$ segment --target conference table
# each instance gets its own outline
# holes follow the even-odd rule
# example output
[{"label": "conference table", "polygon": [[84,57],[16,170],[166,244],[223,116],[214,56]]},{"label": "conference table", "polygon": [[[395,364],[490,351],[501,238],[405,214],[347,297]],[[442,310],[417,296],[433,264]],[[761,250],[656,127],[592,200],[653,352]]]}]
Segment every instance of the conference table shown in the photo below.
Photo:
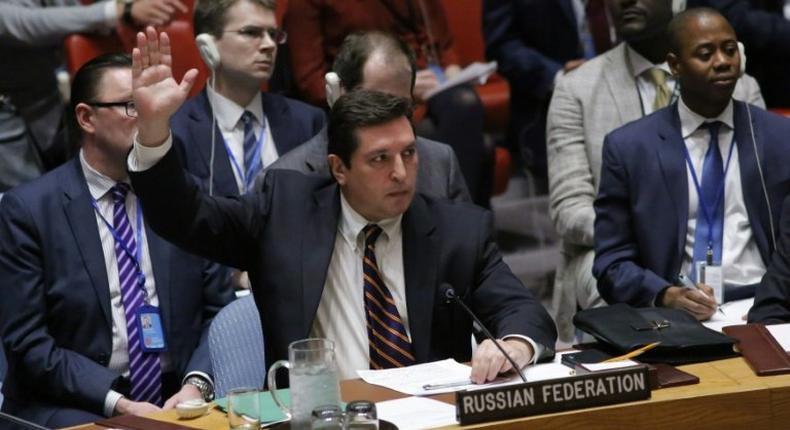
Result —
[{"label": "conference table", "polygon": [[[790,374],[773,376],[757,377],[742,357],[682,366],[678,368],[701,378],[698,384],[654,390],[649,400],[549,414],[467,426],[463,428],[518,429],[538,430],[547,429],[575,430],[618,429],[636,430],[643,429],[657,430],[712,429],[718,430],[741,429],[757,430],[770,429],[790,429]],[[359,379],[341,381],[341,392],[344,401],[360,399],[379,401],[401,398],[406,395],[384,388],[370,385]],[[217,409],[213,409],[201,418],[181,421],[173,410],[152,414],[150,418],[205,430],[228,430],[226,415]],[[431,397],[453,404],[454,394],[443,394]],[[89,425],[74,428],[74,430],[106,430],[103,426]],[[458,428],[457,425],[443,428]]]}]

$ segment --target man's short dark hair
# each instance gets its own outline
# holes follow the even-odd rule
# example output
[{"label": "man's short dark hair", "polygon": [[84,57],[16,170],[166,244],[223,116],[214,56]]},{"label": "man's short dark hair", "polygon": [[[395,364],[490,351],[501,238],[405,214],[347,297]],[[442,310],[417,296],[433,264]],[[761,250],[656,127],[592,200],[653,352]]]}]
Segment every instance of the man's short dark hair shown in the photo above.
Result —
[{"label": "man's short dark hair", "polygon": [[206,33],[213,35],[217,38],[221,38],[226,22],[226,14],[228,9],[240,1],[247,1],[251,3],[259,5],[274,12],[276,8],[276,0],[197,0],[194,8],[193,23],[195,35]]},{"label": "man's short dark hair", "polygon": [[359,32],[347,36],[341,45],[332,67],[333,72],[337,73],[344,88],[350,91],[355,89],[361,85],[364,79],[364,67],[373,52],[382,51],[386,58],[391,58],[394,62],[399,61],[398,56],[406,61],[411,71],[411,91],[414,87],[417,69],[415,54],[407,44],[392,34],[377,31]]},{"label": "man's short dark hair", "polygon": [[411,119],[412,109],[412,104],[410,100],[390,94],[369,90],[361,89],[344,94],[338,99],[329,114],[328,135],[328,153],[337,155],[347,168],[351,168],[351,157],[359,145],[357,137],[357,130],[364,127],[381,125],[401,117]]},{"label": "man's short dark hair", "polygon": [[682,41],[684,34],[688,31],[687,26],[689,22],[704,16],[716,16],[720,17],[729,23],[723,15],[716,10],[708,7],[695,7],[684,11],[675,16],[668,25],[667,33],[670,51],[677,56],[680,56],[682,48]]},{"label": "man's short dark hair", "polygon": [[99,83],[105,72],[110,69],[127,68],[132,68],[132,61],[130,55],[118,53],[111,53],[98,56],[83,65],[76,73],[72,80],[71,87],[70,107],[67,114],[68,120],[69,136],[73,145],[77,145],[82,134],[82,130],[77,121],[75,110],[76,106],[82,103],[87,103],[96,101],[99,96],[98,92]]}]

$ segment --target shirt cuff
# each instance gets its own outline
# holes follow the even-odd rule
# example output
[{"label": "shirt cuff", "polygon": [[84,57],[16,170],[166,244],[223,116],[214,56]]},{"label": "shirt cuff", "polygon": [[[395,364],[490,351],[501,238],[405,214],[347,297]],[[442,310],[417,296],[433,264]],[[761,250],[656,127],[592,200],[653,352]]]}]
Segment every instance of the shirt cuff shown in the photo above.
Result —
[{"label": "shirt cuff", "polygon": [[507,335],[502,338],[502,340],[507,340],[513,338],[520,339],[525,341],[529,343],[532,347],[534,352],[530,362],[526,365],[535,364],[538,360],[542,356],[546,349],[544,346],[537,343],[530,338],[526,336],[520,335]]},{"label": "shirt cuff", "polygon": [[103,411],[105,416],[109,418],[115,416],[115,408],[117,403],[123,396],[123,395],[111,389],[107,394],[105,398],[104,406]]},{"label": "shirt cuff", "polygon": [[116,0],[107,0],[104,7],[105,23],[107,28],[111,28],[115,26],[118,22],[120,18],[118,15],[118,4]]},{"label": "shirt cuff", "polygon": [[154,147],[145,146],[139,143],[137,134],[135,134],[133,147],[128,157],[127,161],[128,169],[133,172],[138,172],[147,170],[155,165],[165,156],[172,146],[172,134],[169,134],[167,138],[161,145]]}]

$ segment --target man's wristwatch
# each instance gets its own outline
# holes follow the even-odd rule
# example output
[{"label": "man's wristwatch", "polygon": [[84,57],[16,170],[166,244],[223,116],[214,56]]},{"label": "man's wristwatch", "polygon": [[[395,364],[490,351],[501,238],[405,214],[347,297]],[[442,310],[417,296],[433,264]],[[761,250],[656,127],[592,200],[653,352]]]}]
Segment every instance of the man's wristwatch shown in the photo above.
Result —
[{"label": "man's wristwatch", "polygon": [[204,378],[200,376],[194,375],[187,378],[184,383],[185,385],[187,384],[195,386],[200,392],[202,396],[204,401],[209,402],[214,399],[214,393],[212,385]]},{"label": "man's wristwatch", "polygon": [[133,25],[134,21],[132,15],[132,5],[134,0],[117,0],[123,4],[123,10],[122,19],[126,24]]}]

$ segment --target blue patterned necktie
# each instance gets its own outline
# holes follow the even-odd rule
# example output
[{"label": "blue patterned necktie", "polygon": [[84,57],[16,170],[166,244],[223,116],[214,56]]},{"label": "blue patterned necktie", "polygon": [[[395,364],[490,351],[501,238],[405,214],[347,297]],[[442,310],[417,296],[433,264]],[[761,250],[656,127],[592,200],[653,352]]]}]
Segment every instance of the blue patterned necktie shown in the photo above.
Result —
[{"label": "blue patterned necktie", "polygon": [[369,342],[370,369],[382,369],[412,365],[416,362],[412,350],[412,346],[392,296],[385,284],[378,268],[375,253],[375,242],[382,232],[381,228],[374,224],[369,224],[363,230],[365,237],[365,251],[363,259],[364,300]]},{"label": "blue patterned necktie", "polygon": [[[244,157],[245,176],[243,180],[245,184],[245,190],[249,190],[254,183],[255,179],[262,169],[261,154],[256,154],[256,147],[258,142],[254,132],[254,115],[249,111],[245,111],[241,119],[244,125],[244,139],[243,143]],[[263,127],[260,132],[264,132]]]},{"label": "blue patterned necktie", "polygon": [[[723,228],[724,218],[724,194],[723,190],[724,172],[723,161],[719,147],[719,130],[722,123],[717,121],[710,123],[706,123],[701,127],[708,128],[710,135],[709,146],[704,158],[702,180],[700,187],[702,192],[699,198],[693,257],[694,262],[706,261],[708,246],[712,247],[714,264],[721,265],[722,257]],[[704,214],[707,209],[710,220]],[[696,271],[692,269],[691,273],[693,277]]]},{"label": "blue patterned necktie", "polygon": [[115,239],[115,248],[122,301],[125,313],[128,342],[129,366],[131,387],[130,398],[134,401],[148,402],[162,406],[161,385],[161,367],[158,353],[147,353],[142,351],[142,336],[138,329],[137,319],[138,309],[144,304],[145,296],[144,286],[139,284],[141,270],[132,253],[137,249],[133,230],[129,221],[125,205],[126,196],[130,188],[127,183],[118,183],[110,190],[114,201],[113,216],[113,225],[117,235]]}]

